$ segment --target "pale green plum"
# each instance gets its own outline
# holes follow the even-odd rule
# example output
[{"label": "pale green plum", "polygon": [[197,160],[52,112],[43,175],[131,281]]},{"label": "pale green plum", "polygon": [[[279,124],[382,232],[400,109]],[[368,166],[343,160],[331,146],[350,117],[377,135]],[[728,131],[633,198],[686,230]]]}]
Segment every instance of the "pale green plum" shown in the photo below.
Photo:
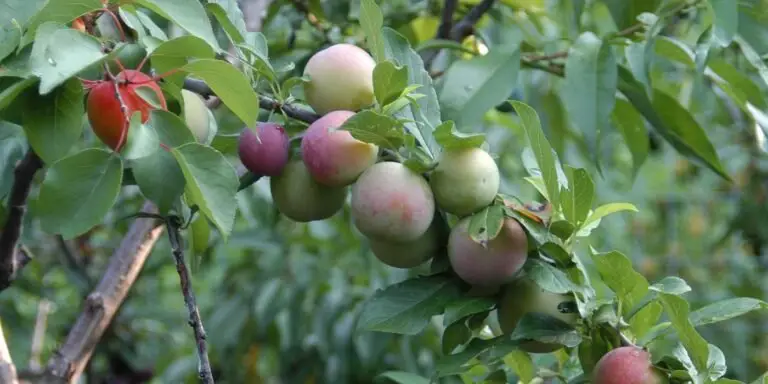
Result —
[{"label": "pale green plum", "polygon": [[309,59],[304,69],[304,75],[310,79],[304,85],[304,92],[306,101],[318,114],[323,115],[336,110],[346,110],[357,111],[374,103],[373,72],[376,62],[365,50],[354,45],[343,43],[339,43],[317,52]]},{"label": "pale green plum", "polygon": [[476,212],[492,203],[499,190],[500,184],[500,175],[499,170],[493,158],[485,151],[480,148],[463,148],[461,149],[449,149],[442,152],[440,156],[438,165],[430,176],[430,184],[434,193],[436,202],[439,207],[447,212],[463,217]]},{"label": "pale green plum", "polygon": [[278,210],[287,217],[298,222],[307,222],[326,219],[337,213],[344,205],[348,191],[347,187],[330,187],[322,185],[314,181],[301,160],[292,160],[285,167],[279,175],[270,177],[270,187],[273,200]]},{"label": "pale green plum", "polygon": [[447,239],[448,229],[447,225],[440,214],[435,213],[433,221],[429,228],[423,235],[412,241],[398,242],[368,238],[371,250],[375,257],[383,263],[396,268],[400,268],[404,269],[416,267],[431,259],[445,246]]}]

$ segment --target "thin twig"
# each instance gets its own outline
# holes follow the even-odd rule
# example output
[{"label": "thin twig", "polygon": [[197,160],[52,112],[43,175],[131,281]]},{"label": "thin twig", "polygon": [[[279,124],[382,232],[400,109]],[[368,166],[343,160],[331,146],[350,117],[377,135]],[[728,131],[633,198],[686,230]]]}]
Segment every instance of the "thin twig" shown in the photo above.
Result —
[{"label": "thin twig", "polygon": [[[441,15],[441,23],[438,28],[435,38],[438,39],[450,39],[451,31],[453,24],[453,17],[458,1],[456,0],[445,0]],[[429,69],[432,63],[441,50],[434,50],[428,53],[423,60],[425,68]]]},{"label": "thin twig", "polygon": [[43,297],[38,304],[38,309],[30,351],[29,369],[35,371],[41,371],[41,362],[40,358],[42,351],[45,338],[45,334],[47,326],[47,319],[51,306],[51,302]]},{"label": "thin twig", "polygon": [[26,203],[34,176],[43,166],[43,162],[31,148],[16,167],[14,171],[14,181],[8,201],[8,215],[0,237],[0,292],[10,286],[17,275],[19,270],[25,266],[30,260],[26,253],[18,251],[18,243],[22,230],[23,219],[26,212]]},{"label": "thin twig", "polygon": [[180,280],[181,289],[189,315],[188,323],[193,329],[197,345],[198,361],[198,374],[203,383],[208,384],[214,383],[212,372],[208,356],[206,341],[206,335],[196,302],[188,270],[184,258],[182,239],[180,233],[182,222],[180,218],[173,216],[167,219],[166,224],[168,228],[168,235]]},{"label": "thin twig", "polygon": [[492,6],[495,0],[483,0],[476,5],[457,23],[451,28],[450,37],[456,41],[460,41],[472,33],[475,25]]},{"label": "thin twig", "polygon": [[[98,286],[89,294],[84,303],[84,308],[76,322],[71,329],[64,344],[54,353],[47,364],[45,374],[46,382],[59,383],[76,382],[86,366],[97,344],[122,304],[164,228],[156,219],[139,218],[134,221],[119,247],[113,254]],[[146,201],[141,211],[152,213],[157,211],[156,206]]]},{"label": "thin twig", "polygon": [[9,384],[18,384],[18,380],[15,366],[10,355],[10,352],[6,342],[2,328],[0,325],[0,383]]}]

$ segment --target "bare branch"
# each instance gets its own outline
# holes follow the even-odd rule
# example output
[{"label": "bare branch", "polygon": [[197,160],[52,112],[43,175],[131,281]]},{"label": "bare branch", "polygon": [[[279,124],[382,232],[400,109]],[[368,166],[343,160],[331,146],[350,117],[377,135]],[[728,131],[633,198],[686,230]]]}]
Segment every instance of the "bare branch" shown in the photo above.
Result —
[{"label": "bare branch", "polygon": [[30,259],[26,253],[18,251],[18,243],[22,230],[23,218],[26,212],[26,203],[35,174],[44,166],[42,161],[31,148],[14,170],[14,181],[8,202],[8,215],[0,237],[0,292],[11,285],[20,270]]},{"label": "bare branch", "polygon": [[[52,356],[48,362],[45,374],[46,382],[57,383],[75,382],[83,372],[97,344],[133,285],[147,258],[164,228],[156,220],[138,217],[132,225],[118,248],[113,254],[101,280],[95,290],[90,293],[85,301],[83,311],[70,331],[65,342]],[[156,206],[146,201],[141,211],[152,213],[156,213]]]},{"label": "bare branch", "polygon": [[490,10],[495,0],[483,0],[476,5],[457,23],[451,29],[450,34],[450,38],[456,41],[460,41],[472,33],[475,25],[486,12]]},{"label": "bare branch", "polygon": [[37,371],[41,370],[41,366],[40,357],[42,352],[46,329],[47,327],[47,320],[51,307],[52,303],[43,297],[38,304],[38,311],[34,328],[30,354],[29,369],[33,371]]},{"label": "bare branch", "polygon": [[[438,28],[435,38],[438,39],[450,39],[451,31],[453,24],[453,17],[458,1],[456,0],[445,0],[441,15],[441,23]],[[429,69],[432,63],[441,50],[434,50],[426,55],[423,60],[425,68]]]},{"label": "bare branch", "polygon": [[206,335],[197,305],[188,270],[184,258],[182,239],[180,232],[181,220],[177,217],[171,217],[167,219],[168,235],[180,280],[181,289],[189,315],[188,323],[193,329],[197,345],[198,361],[198,374],[203,383],[208,384],[213,384],[214,381],[208,355],[206,341]]},{"label": "bare branch", "polygon": [[18,384],[18,380],[15,366],[10,355],[10,352],[5,339],[2,327],[0,327],[0,382],[6,384]]}]

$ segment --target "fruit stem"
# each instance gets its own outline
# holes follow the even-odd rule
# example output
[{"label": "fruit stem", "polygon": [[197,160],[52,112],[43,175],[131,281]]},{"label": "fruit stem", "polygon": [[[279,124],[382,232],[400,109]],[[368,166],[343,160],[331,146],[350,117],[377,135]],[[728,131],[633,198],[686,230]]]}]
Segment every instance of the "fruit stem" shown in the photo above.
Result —
[{"label": "fruit stem", "polygon": [[128,130],[130,126],[130,117],[128,114],[128,109],[120,93],[118,81],[109,71],[108,64],[104,63],[104,67],[108,74],[111,80],[110,80],[113,85],[115,96],[118,101],[120,105],[120,109],[124,119],[123,124],[123,128],[121,131],[120,138],[114,150],[119,153],[126,139]]},{"label": "fruit stem", "polygon": [[136,82],[130,81],[131,84],[136,85],[140,85],[159,81],[168,76],[172,75],[180,71],[179,67],[174,69],[170,70],[162,74],[154,76],[153,77],[149,79]]}]

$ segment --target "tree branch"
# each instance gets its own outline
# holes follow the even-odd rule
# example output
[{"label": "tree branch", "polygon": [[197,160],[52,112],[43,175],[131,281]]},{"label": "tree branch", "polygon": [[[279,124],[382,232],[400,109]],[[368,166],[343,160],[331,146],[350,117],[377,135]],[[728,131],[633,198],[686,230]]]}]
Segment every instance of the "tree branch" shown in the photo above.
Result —
[{"label": "tree branch", "polygon": [[472,33],[474,26],[486,12],[490,10],[495,0],[483,0],[476,5],[457,23],[451,28],[450,37],[456,41],[460,41]]},{"label": "tree branch", "polygon": [[188,324],[193,328],[197,346],[198,360],[198,374],[203,383],[208,384],[213,384],[214,381],[207,351],[206,339],[206,335],[196,302],[189,275],[188,269],[185,263],[183,250],[182,239],[180,233],[181,220],[177,217],[173,216],[168,218],[167,223],[168,231],[168,235],[180,280],[181,289],[189,314]]},{"label": "tree branch", "polygon": [[18,243],[22,231],[23,219],[26,212],[26,203],[34,176],[43,166],[42,161],[31,148],[14,169],[14,181],[8,202],[8,215],[0,237],[0,292],[10,286],[17,275],[19,270],[25,266],[30,260],[29,256],[24,252],[17,251]]},{"label": "tree branch", "polygon": [[[310,124],[320,118],[319,114],[303,109],[291,104],[282,104],[278,101],[268,96],[259,95],[259,108],[270,111],[281,111],[291,118],[305,122]],[[215,94],[211,88],[202,81],[188,78],[184,83],[184,88],[188,90],[199,94],[202,96],[215,96]]]},{"label": "tree branch", "polygon": [[[138,218],[134,222],[118,248],[113,254],[101,280],[95,290],[90,293],[85,301],[83,311],[70,331],[65,342],[52,356],[48,362],[44,375],[46,383],[67,383],[77,381],[87,364],[97,344],[133,285],[147,258],[164,228],[156,220],[145,218]],[[146,201],[141,211],[152,213],[156,213],[156,206]]]},{"label": "tree branch", "polygon": [[[441,15],[441,22],[436,33],[435,39],[450,39],[451,31],[453,24],[453,17],[458,1],[456,0],[445,0]],[[431,51],[427,54],[423,61],[426,69],[430,68],[432,63],[439,53],[439,49]]]},{"label": "tree branch", "polygon": [[47,326],[47,319],[51,306],[51,302],[44,298],[42,298],[38,305],[38,311],[35,323],[30,351],[29,369],[35,371],[41,370],[40,359],[42,352],[45,337],[45,333]]},{"label": "tree branch", "polygon": [[2,328],[0,326],[0,382],[6,384],[18,384],[18,380],[15,366],[10,355],[9,349],[6,342]]}]

